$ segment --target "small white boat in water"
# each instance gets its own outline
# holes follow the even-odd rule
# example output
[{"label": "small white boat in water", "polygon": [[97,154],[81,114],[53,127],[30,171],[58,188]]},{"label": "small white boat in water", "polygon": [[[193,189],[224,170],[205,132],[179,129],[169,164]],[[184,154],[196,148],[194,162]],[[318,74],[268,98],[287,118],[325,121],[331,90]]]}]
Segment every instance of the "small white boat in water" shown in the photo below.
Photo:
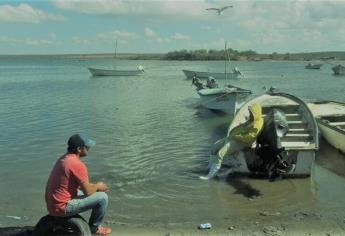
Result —
[{"label": "small white boat in water", "polygon": [[133,76],[140,75],[144,73],[144,67],[140,65],[138,66],[136,70],[118,70],[115,61],[116,63],[116,55],[117,45],[117,41],[116,39],[115,45],[114,62],[113,69],[105,69],[95,68],[89,67],[88,69],[92,75],[93,76]]},{"label": "small white boat in water", "polygon": [[345,154],[345,103],[338,102],[334,101],[320,101],[318,102],[308,103],[308,105],[315,117],[322,135],[326,140],[331,145]]},{"label": "small white boat in water", "polygon": [[315,153],[318,149],[319,145],[319,139],[317,124],[308,106],[300,99],[290,94],[275,92],[271,90],[265,94],[252,98],[244,104],[236,114],[228,129],[228,134],[235,127],[244,122],[249,115],[248,107],[252,104],[257,103],[261,105],[264,119],[264,127],[262,133],[258,136],[256,147],[243,151],[235,158],[230,158],[232,170],[235,172],[252,175],[267,176],[272,179],[278,176],[281,177],[285,176],[296,177],[306,177],[310,176],[315,157]]},{"label": "small white boat in water", "polygon": [[308,63],[305,67],[305,69],[320,69],[322,65],[323,64],[314,64]]},{"label": "small white boat in water", "polygon": [[211,110],[217,110],[228,113],[228,114],[233,115],[241,106],[246,100],[252,92],[249,90],[229,85],[219,88],[205,88],[196,91],[200,97],[201,101],[200,100],[201,105]]},{"label": "small white boat in water", "polygon": [[185,75],[187,79],[192,79],[194,75],[195,76],[198,78],[202,79],[206,79],[210,77],[212,77],[216,79],[222,79],[220,80],[227,79],[238,79],[242,77],[243,77],[243,75],[240,70],[236,67],[237,68],[234,68],[232,72],[205,72],[189,70],[182,70]]},{"label": "small white boat in water", "polygon": [[144,73],[144,69],[143,68],[139,66],[137,70],[126,70],[108,69],[91,68],[88,68],[88,69],[92,75],[93,76],[133,76],[140,75]]},{"label": "small white boat in water", "polygon": [[332,68],[333,71],[335,75],[345,75],[345,66],[338,64],[340,65],[337,65],[333,67]]}]

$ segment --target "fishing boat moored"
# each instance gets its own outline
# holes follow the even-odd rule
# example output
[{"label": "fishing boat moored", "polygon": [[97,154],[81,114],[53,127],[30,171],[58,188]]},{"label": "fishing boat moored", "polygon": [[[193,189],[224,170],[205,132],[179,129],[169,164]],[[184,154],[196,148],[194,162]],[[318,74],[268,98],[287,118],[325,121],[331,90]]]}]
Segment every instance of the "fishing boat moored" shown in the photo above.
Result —
[{"label": "fishing boat moored", "polygon": [[264,127],[262,132],[258,138],[255,146],[248,150],[243,151],[235,158],[229,158],[232,163],[229,164],[234,172],[253,175],[267,176],[271,179],[278,177],[307,177],[311,175],[312,168],[315,158],[315,154],[319,146],[319,139],[317,124],[308,106],[300,99],[290,94],[278,92],[271,90],[265,94],[255,97],[244,104],[236,114],[228,129],[228,136],[233,128],[244,122],[249,115],[248,107],[252,104],[256,103],[261,105],[264,119]]},{"label": "fishing boat moored", "polygon": [[308,103],[308,105],[314,115],[317,122],[322,135],[326,140],[330,144],[337,149],[343,153],[345,153],[345,103],[338,102],[334,101],[320,101]]}]

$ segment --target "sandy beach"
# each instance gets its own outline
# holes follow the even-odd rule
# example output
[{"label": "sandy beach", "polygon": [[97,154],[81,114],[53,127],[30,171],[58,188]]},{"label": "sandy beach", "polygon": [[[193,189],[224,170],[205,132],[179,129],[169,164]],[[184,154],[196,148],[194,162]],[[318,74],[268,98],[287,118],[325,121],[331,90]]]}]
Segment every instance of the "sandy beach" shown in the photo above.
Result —
[{"label": "sandy beach", "polygon": [[[326,219],[321,215],[315,215],[311,213],[305,213],[301,212],[296,214],[295,216],[267,216],[259,215],[256,221],[248,221],[239,219],[235,220],[230,220],[226,223],[219,224],[215,223],[211,229],[203,230],[198,229],[197,226],[191,225],[191,228],[175,228],[172,226],[154,226],[136,227],[130,226],[112,225],[113,232],[109,236],[125,236],[129,235],[136,236],[188,236],[209,235],[226,236],[224,235],[243,236],[310,236],[338,236],[345,235],[344,227],[345,227],[344,219],[340,217],[337,219]],[[30,235],[30,227],[28,231],[26,227],[16,227],[12,228],[0,228],[0,234],[3,236],[17,235],[18,236]]]}]

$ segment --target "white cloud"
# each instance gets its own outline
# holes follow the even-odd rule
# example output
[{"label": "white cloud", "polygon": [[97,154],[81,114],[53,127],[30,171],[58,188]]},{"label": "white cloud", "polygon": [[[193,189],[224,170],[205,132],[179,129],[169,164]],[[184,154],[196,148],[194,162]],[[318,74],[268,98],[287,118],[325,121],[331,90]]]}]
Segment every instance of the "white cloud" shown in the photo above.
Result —
[{"label": "white cloud", "polygon": [[14,45],[16,46],[21,45],[36,46],[51,45],[59,43],[55,40],[55,38],[57,36],[52,37],[52,34],[51,34],[46,37],[48,38],[35,38],[29,37],[21,39],[5,36],[1,36],[0,38],[0,42],[6,45]]},{"label": "white cloud", "polygon": [[72,39],[73,43],[81,45],[90,45],[91,43],[91,41],[87,39],[83,39],[77,36],[76,36],[72,37]]},{"label": "white cloud", "polygon": [[113,31],[98,33],[97,38],[103,41],[109,42],[113,43],[116,39],[119,43],[124,44],[128,43],[129,42],[127,41],[139,39],[140,37],[141,36],[134,32],[129,32],[123,31],[115,30]]},{"label": "white cloud", "polygon": [[53,44],[53,41],[48,39],[37,39],[27,38],[27,40],[26,38],[24,42],[26,45],[33,46],[37,46],[46,45]]},{"label": "white cloud", "polygon": [[80,12],[85,14],[100,15],[114,15],[112,16],[129,15],[133,19],[162,21],[167,20],[178,20],[189,19],[208,20],[206,19],[214,15],[206,13],[205,9],[211,6],[213,6],[203,0],[189,0],[161,1],[157,0],[143,1],[136,1],[132,0],[127,1],[117,0],[101,0],[87,1],[77,0],[73,1],[59,0],[54,1],[54,5],[58,8],[65,10]]},{"label": "white cloud", "polygon": [[144,32],[144,36],[153,41],[158,42],[156,43],[170,42],[170,39],[166,38],[163,38],[161,37],[155,32],[151,29],[147,27],[145,27]]},{"label": "white cloud", "polygon": [[157,37],[156,33],[152,30],[150,28],[146,27],[144,30],[144,34],[146,37],[153,38]]},{"label": "white cloud", "polygon": [[176,40],[180,40],[184,41],[186,40],[190,40],[192,39],[191,36],[187,35],[183,35],[183,34],[176,32],[178,33],[175,33],[172,37],[172,39]]},{"label": "white cloud", "polygon": [[6,5],[0,5],[0,22],[13,22],[30,23],[34,23],[36,24],[46,20],[60,21],[67,20],[64,16],[46,13],[44,11],[37,9],[32,8],[29,4],[28,4],[22,3],[24,4],[19,4],[18,6]]}]

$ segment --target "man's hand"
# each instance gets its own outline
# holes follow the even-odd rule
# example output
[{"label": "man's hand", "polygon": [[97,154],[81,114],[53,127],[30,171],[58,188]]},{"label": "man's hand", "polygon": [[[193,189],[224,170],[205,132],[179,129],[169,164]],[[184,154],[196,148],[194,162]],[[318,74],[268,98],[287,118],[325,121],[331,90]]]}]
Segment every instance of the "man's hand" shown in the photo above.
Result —
[{"label": "man's hand", "polygon": [[106,192],[109,190],[107,185],[105,183],[101,182],[97,182],[96,184],[97,188],[97,191]]}]

